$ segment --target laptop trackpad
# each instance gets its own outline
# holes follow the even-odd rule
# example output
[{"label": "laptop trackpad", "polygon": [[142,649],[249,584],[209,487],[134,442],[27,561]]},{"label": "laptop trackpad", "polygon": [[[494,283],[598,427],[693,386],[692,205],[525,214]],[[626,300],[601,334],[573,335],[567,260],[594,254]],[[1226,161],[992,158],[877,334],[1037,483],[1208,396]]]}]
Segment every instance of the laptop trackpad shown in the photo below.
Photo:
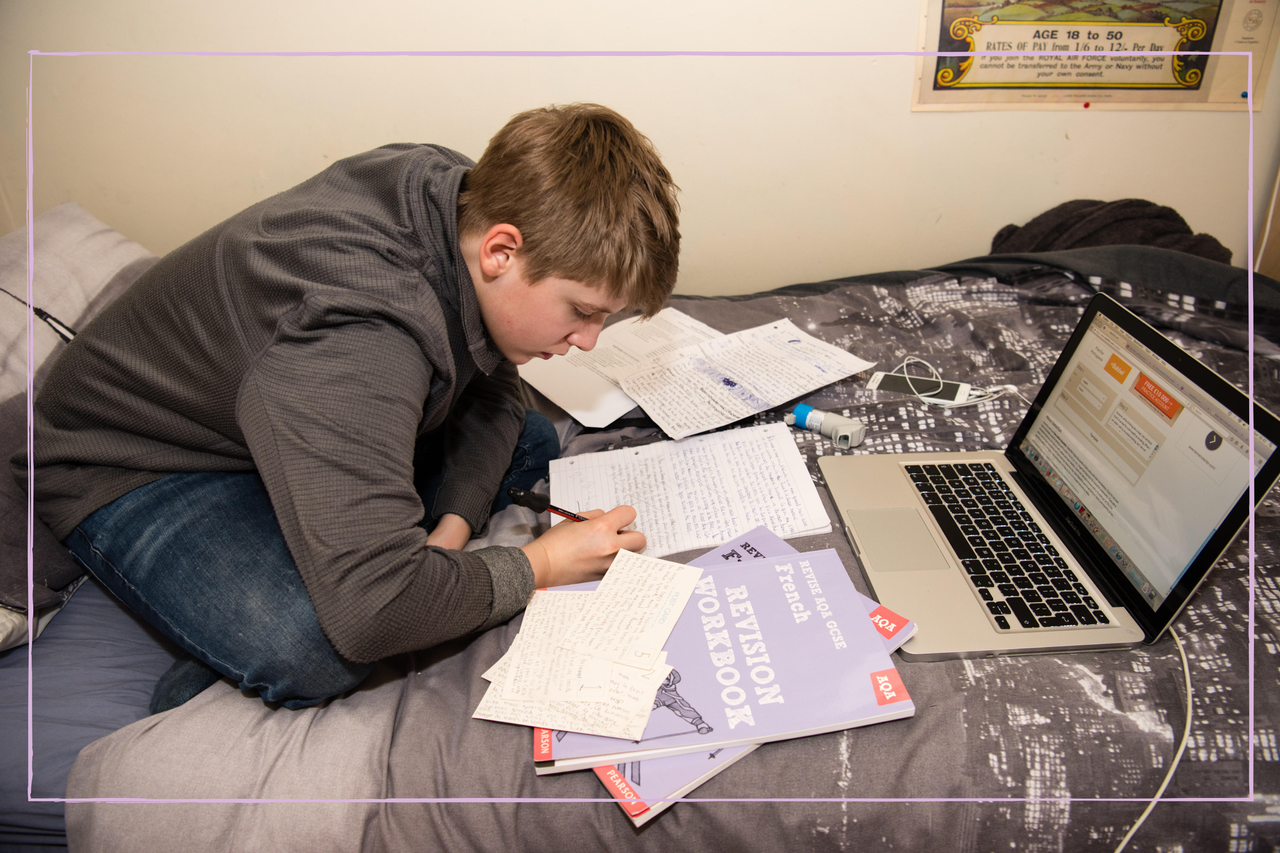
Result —
[{"label": "laptop trackpad", "polygon": [[911,508],[847,510],[846,515],[856,533],[865,557],[864,564],[876,571],[921,571],[951,569],[939,550],[928,528],[916,510]]}]

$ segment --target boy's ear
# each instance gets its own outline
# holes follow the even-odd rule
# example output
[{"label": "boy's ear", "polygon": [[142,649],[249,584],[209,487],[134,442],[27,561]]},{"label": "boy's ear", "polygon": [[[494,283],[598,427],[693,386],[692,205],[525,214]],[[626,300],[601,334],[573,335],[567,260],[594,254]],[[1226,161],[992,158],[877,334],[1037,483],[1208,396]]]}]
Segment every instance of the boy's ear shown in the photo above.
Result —
[{"label": "boy's ear", "polygon": [[496,278],[509,271],[516,260],[516,254],[523,242],[521,232],[513,225],[501,223],[493,226],[488,230],[480,242],[478,262],[482,273],[487,278]]}]

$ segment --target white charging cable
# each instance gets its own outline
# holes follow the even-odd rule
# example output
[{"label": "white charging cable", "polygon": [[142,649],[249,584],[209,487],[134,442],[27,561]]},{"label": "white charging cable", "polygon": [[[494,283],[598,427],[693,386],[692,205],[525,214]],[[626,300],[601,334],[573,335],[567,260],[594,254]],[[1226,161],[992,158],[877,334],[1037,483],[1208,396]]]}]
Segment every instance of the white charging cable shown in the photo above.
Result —
[{"label": "white charging cable", "polygon": [[1121,841],[1114,853],[1121,853],[1133,836],[1145,821],[1166,789],[1183,755],[1188,742],[1192,723],[1192,692],[1189,665],[1182,642],[1174,628],[1171,624],[1168,629],[1174,640],[1182,662],[1186,697],[1185,722],[1182,740],[1170,766],[1158,790],[1145,809]]},{"label": "white charging cable", "polygon": [[[913,394],[920,402],[943,409],[949,409],[980,404],[984,402],[992,401],[1008,394],[1016,395],[1030,407],[1031,403],[1014,385],[1008,384],[991,388],[971,388],[968,399],[962,401],[948,402],[935,400],[928,396],[931,392],[927,389],[918,388],[916,383],[936,383],[940,388],[944,381],[940,373],[928,362],[913,356],[908,356],[889,373],[901,376],[905,379]],[[922,365],[928,372],[926,376],[913,376],[906,371],[909,365]]]}]

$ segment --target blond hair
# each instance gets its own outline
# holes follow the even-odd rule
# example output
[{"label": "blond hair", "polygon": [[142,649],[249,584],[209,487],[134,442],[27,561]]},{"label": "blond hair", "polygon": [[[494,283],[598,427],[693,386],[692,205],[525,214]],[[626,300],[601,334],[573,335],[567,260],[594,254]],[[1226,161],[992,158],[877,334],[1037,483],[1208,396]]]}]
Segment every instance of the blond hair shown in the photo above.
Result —
[{"label": "blond hair", "polygon": [[460,237],[481,236],[495,224],[511,224],[520,230],[523,270],[531,283],[554,276],[602,287],[648,317],[659,311],[676,284],[679,247],[677,188],[652,143],[617,112],[597,104],[573,104],[535,109],[516,115],[493,137],[474,168],[465,176],[458,202]]}]

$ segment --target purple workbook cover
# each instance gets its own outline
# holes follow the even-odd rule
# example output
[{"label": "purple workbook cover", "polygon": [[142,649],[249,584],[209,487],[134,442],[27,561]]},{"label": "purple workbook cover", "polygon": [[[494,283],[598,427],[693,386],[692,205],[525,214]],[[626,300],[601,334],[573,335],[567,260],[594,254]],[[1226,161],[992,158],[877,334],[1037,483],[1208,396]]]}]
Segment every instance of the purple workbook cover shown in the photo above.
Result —
[{"label": "purple workbook cover", "polygon": [[567,732],[535,730],[535,755],[539,773],[591,768],[600,765],[741,746],[827,732],[912,716],[915,708],[859,595],[834,549],[738,562],[706,569],[664,647],[673,670],[658,691],[652,715],[640,742]]},{"label": "purple workbook cover", "polygon": [[[758,526],[687,564],[707,570],[720,566],[755,562],[772,557],[799,553],[793,546],[764,526]],[[892,653],[915,634],[918,629],[916,623],[881,605],[873,599],[854,590],[884,641],[886,649]]]},{"label": "purple workbook cover", "polygon": [[[636,827],[641,826],[672,805],[673,801],[684,796],[755,749],[758,743],[680,755],[602,765],[592,769]],[[764,526],[759,526],[688,563],[699,568],[712,569],[798,553],[794,547]],[[863,605],[881,635],[887,651],[893,651],[915,633],[915,623],[898,616],[869,597],[858,593]]]}]

